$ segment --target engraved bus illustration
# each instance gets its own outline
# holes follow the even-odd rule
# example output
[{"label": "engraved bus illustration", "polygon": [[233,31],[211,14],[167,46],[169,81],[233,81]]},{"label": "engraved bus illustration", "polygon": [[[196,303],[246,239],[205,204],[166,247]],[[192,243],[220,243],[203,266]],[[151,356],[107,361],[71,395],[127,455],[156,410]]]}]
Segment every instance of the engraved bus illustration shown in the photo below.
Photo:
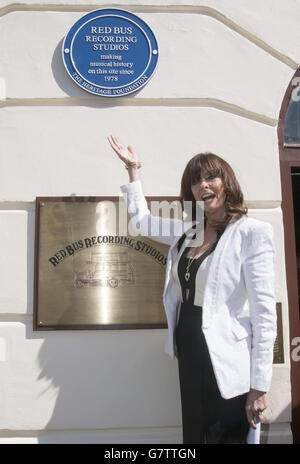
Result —
[{"label": "engraved bus illustration", "polygon": [[82,268],[75,272],[74,286],[77,288],[99,286],[107,286],[114,288],[134,283],[134,268],[129,255],[127,252],[93,252],[90,259],[83,264]]}]

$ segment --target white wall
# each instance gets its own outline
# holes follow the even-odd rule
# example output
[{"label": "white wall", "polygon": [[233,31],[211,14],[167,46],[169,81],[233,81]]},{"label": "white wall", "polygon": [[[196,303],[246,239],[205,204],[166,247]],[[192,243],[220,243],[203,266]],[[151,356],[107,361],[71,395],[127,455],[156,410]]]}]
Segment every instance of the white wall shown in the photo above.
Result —
[{"label": "white wall", "polygon": [[[283,96],[300,58],[299,37],[300,2],[293,0],[239,0],[179,1],[119,1],[118,5],[140,16],[154,30],[159,46],[159,63],[154,76],[139,93],[111,101],[85,93],[66,74],[60,56],[62,41],[72,24],[91,9],[81,0],[48,1],[34,0],[15,3],[2,0],[0,12],[0,41],[2,48],[0,59],[0,127],[1,147],[0,192],[0,238],[2,262],[0,273],[0,442],[32,442],[181,443],[181,417],[177,365],[164,354],[165,330],[85,331],[32,332],[33,293],[34,201],[36,196],[87,195],[118,195],[120,185],[127,182],[125,169],[111,152],[105,137],[112,133],[135,147],[143,164],[142,179],[146,195],[178,195],[182,171],[189,158],[199,151],[213,151],[224,157],[235,168],[253,217],[269,221],[274,226],[276,253],[276,299],[282,301],[286,364],[275,365],[267,419],[271,426],[263,438],[269,442],[290,442],[290,406],[288,312],[285,276],[279,159],[276,125]],[[90,0],[89,5],[108,7],[104,1]]]}]

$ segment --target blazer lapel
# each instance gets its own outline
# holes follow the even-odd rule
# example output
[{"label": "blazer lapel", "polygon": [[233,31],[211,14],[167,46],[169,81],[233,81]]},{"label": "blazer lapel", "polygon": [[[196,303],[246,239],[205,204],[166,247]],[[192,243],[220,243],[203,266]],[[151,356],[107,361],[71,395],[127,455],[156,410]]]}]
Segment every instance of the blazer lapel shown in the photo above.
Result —
[{"label": "blazer lapel", "polygon": [[[172,244],[169,249],[168,256],[166,272],[165,278],[165,282],[163,295],[165,296],[168,285],[170,281],[170,276],[172,264],[174,260],[176,255],[177,247],[178,242],[181,237],[182,236],[177,236],[174,240]],[[185,233],[193,226],[193,222],[188,222],[183,224],[184,228]]]}]

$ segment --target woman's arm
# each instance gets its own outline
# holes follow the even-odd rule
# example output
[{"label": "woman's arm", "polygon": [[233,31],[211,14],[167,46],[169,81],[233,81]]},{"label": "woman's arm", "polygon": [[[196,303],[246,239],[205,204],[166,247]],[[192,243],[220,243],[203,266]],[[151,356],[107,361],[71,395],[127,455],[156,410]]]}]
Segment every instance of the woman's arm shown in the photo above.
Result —
[{"label": "woman's arm", "polygon": [[125,147],[121,144],[119,140],[114,136],[108,136],[108,140],[112,148],[119,157],[125,164],[127,168],[130,182],[133,182],[139,180],[138,170],[141,166],[141,163],[139,163],[137,156],[134,152],[131,146]]},{"label": "woman's arm", "polygon": [[129,183],[120,187],[123,194],[128,210],[131,216],[129,227],[132,234],[136,232],[165,244],[171,245],[175,237],[179,237],[183,234],[185,230],[191,224],[185,224],[180,220],[151,215],[143,193],[138,170],[141,165],[138,160],[138,158],[131,146],[124,147],[116,137],[110,136],[108,139],[111,146],[120,159],[124,162],[128,171],[129,179]]},{"label": "woman's arm", "polygon": [[248,395],[246,406],[247,417],[251,426],[255,429],[254,418],[261,419],[260,411],[264,410],[267,406],[265,394],[269,389],[272,375],[273,351],[274,342],[277,334],[276,323],[276,305],[274,291],[274,257],[273,230],[271,225],[261,221],[261,224],[257,224],[248,232],[244,249],[243,264],[243,270],[248,297],[253,336],[252,342],[251,359],[251,389]]}]

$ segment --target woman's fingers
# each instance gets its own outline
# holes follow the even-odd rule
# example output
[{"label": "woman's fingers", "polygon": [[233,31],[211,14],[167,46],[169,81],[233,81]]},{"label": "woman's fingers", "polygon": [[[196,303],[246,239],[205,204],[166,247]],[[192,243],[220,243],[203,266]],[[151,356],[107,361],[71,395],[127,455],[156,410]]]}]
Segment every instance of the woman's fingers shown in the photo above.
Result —
[{"label": "woman's fingers", "polygon": [[129,152],[130,153],[132,158],[135,160],[137,159],[137,157],[133,150],[134,149],[130,146],[127,147],[127,148]]},{"label": "woman's fingers", "polygon": [[122,149],[122,145],[121,144],[117,138],[118,137],[112,136],[112,139],[116,147],[120,150]]},{"label": "woman's fingers", "polygon": [[257,420],[255,413],[254,415],[252,411],[248,412],[250,413],[247,412],[247,416],[248,422],[251,428],[256,429],[257,427],[256,422],[257,424],[258,418]]},{"label": "woman's fingers", "polygon": [[251,408],[250,404],[247,408],[246,406],[246,413],[248,422],[250,426],[254,429],[258,428],[257,427],[256,424],[258,423],[256,422],[261,422],[263,419],[263,411],[259,409],[257,409]]},{"label": "woman's fingers", "polygon": [[124,159],[124,155],[122,152],[122,147],[117,138],[113,136],[110,136],[109,135],[108,140],[112,148],[118,155],[122,159]]},{"label": "woman's fingers", "polygon": [[131,146],[127,147],[128,148],[123,147],[119,140],[114,136],[110,136],[108,137],[107,137],[110,144],[112,148],[123,162],[125,162],[125,164],[129,162],[136,161],[137,159],[135,154]]},{"label": "woman's fingers", "polygon": [[252,428],[256,429],[255,423],[262,421],[263,417],[263,412],[267,407],[267,401],[265,392],[262,392],[257,390],[251,389],[248,394],[245,408],[246,410],[247,418],[249,423]]},{"label": "woman's fingers", "polygon": [[254,415],[253,415],[251,407],[246,407],[246,413],[248,422],[250,426],[254,429],[256,429],[256,425],[254,421]]},{"label": "woman's fingers", "polygon": [[116,152],[119,151],[119,147],[120,148],[117,142],[113,136],[109,136],[108,139],[109,142],[111,146]]}]

